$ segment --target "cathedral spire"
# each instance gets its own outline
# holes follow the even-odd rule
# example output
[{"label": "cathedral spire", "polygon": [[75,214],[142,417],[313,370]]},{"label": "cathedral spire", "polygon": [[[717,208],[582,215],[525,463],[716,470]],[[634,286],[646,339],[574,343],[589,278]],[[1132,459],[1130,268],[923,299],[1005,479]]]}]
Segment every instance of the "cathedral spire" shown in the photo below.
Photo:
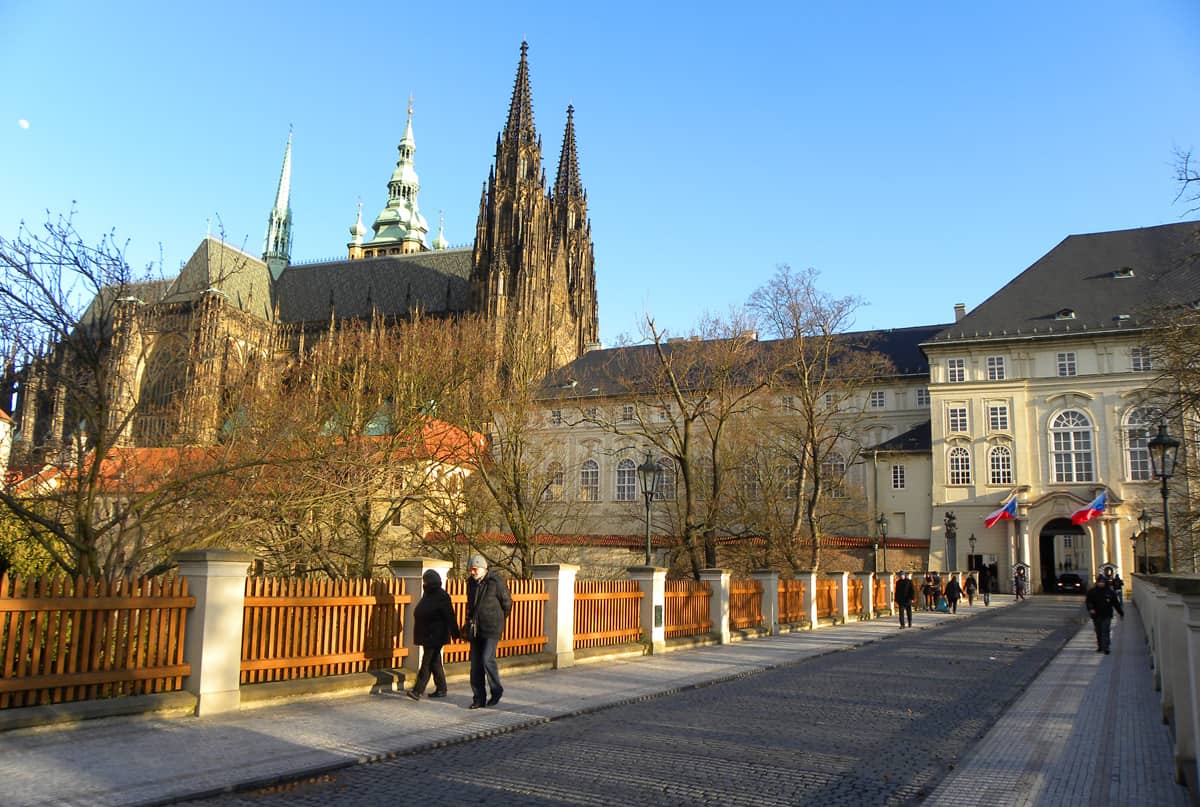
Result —
[{"label": "cathedral spire", "polygon": [[579,172],[573,116],[573,105],[569,105],[567,109],[567,119],[562,144],[553,194],[556,200],[565,197],[579,198],[584,194]]},{"label": "cathedral spire", "polygon": [[416,148],[412,122],[413,113],[412,100],[410,95],[405,131],[397,148],[399,155],[396,167],[388,184],[388,202],[373,224],[374,236],[365,247],[367,255],[377,255],[424,251],[428,249],[425,239],[429,229],[426,221],[419,211],[417,198],[420,187],[418,175],[415,170],[414,157]]},{"label": "cathedral spire", "polygon": [[277,279],[282,271],[290,262],[292,215],[290,207],[290,191],[292,132],[290,127],[274,206],[271,211],[264,246],[263,260],[267,264],[273,278]]},{"label": "cathedral spire", "polygon": [[521,45],[521,53],[507,120],[502,139],[512,145],[537,143],[537,138],[534,123],[527,55],[528,45],[524,40]]}]

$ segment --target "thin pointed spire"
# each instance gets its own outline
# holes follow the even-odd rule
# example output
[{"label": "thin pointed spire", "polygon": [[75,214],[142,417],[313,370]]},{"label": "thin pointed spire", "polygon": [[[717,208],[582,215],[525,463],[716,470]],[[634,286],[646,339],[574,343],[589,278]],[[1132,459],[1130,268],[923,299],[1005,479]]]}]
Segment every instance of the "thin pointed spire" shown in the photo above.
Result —
[{"label": "thin pointed spire", "polygon": [[275,209],[282,212],[290,210],[290,190],[291,158],[293,130],[289,124],[289,133],[275,203]]},{"label": "thin pointed spire", "polygon": [[534,124],[528,64],[527,59],[528,44],[524,40],[521,45],[521,53],[507,120],[504,132],[503,140],[511,144],[527,143],[534,144],[537,138]]},{"label": "thin pointed spire", "polygon": [[573,105],[569,105],[567,109],[567,119],[562,144],[554,188],[554,195],[555,199],[566,196],[578,198],[583,196],[583,190],[579,172],[573,116]]},{"label": "thin pointed spire", "polygon": [[292,215],[290,207],[290,190],[291,158],[293,131],[289,124],[289,133],[274,206],[270,212],[267,231],[264,244],[263,259],[270,269],[273,278],[277,279],[282,271],[290,262]]}]

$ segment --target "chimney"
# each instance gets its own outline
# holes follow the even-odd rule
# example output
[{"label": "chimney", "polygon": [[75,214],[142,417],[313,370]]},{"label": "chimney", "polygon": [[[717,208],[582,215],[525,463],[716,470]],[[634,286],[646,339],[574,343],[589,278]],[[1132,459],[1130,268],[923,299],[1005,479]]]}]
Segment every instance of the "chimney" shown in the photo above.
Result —
[{"label": "chimney", "polygon": [[954,306],[954,310],[955,322],[961,321],[966,316],[966,307],[964,303],[956,303]]}]

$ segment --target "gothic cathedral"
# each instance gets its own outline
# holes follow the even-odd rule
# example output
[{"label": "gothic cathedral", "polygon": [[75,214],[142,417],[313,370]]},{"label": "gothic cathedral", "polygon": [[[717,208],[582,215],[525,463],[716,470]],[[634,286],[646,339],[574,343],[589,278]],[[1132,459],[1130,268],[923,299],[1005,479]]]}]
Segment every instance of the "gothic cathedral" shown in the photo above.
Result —
[{"label": "gothic cathedral", "polygon": [[[302,264],[291,263],[292,212],[290,206],[293,138],[289,135],[261,259],[207,236],[176,277],[123,289],[120,299],[107,301],[110,329],[110,426],[120,432],[119,444],[149,446],[183,442],[202,443],[217,439],[223,407],[218,390],[257,379],[282,356],[303,354],[305,345],[347,321],[377,317],[399,320],[416,311],[442,319],[477,313],[493,324],[506,352],[520,344],[537,346],[547,372],[570,362],[599,343],[592,235],[577,157],[573,107],[568,107],[555,181],[547,187],[541,143],[534,124],[526,43],[522,45],[509,111],[481,197],[473,247],[450,249],[441,228],[430,245],[426,220],[419,210],[411,100],[396,167],[387,185],[387,202],[369,230],[362,222],[361,203],[344,260]],[[13,447],[13,465],[52,461],[71,437],[71,421],[58,387],[69,374],[51,353],[33,360],[24,371],[15,407],[19,428]]]}]

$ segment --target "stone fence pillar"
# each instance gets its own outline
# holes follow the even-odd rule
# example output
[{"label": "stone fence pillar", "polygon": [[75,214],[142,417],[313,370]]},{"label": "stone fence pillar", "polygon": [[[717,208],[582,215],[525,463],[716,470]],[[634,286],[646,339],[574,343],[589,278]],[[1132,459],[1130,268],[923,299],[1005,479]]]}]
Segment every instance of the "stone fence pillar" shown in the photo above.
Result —
[{"label": "stone fence pillar", "polygon": [[809,623],[810,630],[818,628],[817,605],[817,572],[813,569],[796,572],[796,579],[804,581],[804,606],[805,616]]},{"label": "stone fence pillar", "polygon": [[580,566],[568,564],[547,564],[533,566],[533,578],[543,580],[548,598],[544,612],[544,628],[547,639],[546,652],[551,655],[555,669],[574,666],[574,627],[575,580]]},{"label": "stone fence pillar", "polygon": [[629,578],[637,581],[642,592],[640,621],[644,640],[650,653],[657,654],[665,651],[665,584],[667,569],[648,566],[635,566],[628,569]]},{"label": "stone fence pillar", "polygon": [[854,573],[862,583],[861,604],[860,620],[870,620],[874,618],[874,587],[873,585],[875,576],[874,572],[868,571],[860,571]]},{"label": "stone fence pillar", "polygon": [[196,606],[187,613],[185,627],[184,658],[191,667],[191,674],[184,679],[183,688],[197,697],[196,715],[201,716],[239,709],[240,703],[240,668],[246,580],[253,556],[241,552],[222,550],[193,550],[175,553],[179,574],[187,579],[189,593],[196,598]]},{"label": "stone fence pillar", "polygon": [[[404,580],[405,591],[411,600],[404,606],[402,617],[403,627],[403,645],[408,651],[401,668],[414,674],[420,669],[422,649],[414,638],[414,610],[423,593],[423,576],[426,571],[435,570],[442,579],[443,590],[446,588],[448,573],[452,566],[452,562],[439,559],[421,557],[389,561],[388,567],[394,579]],[[411,681],[406,680],[406,684],[411,687]]]},{"label": "stone fence pillar", "polygon": [[701,569],[700,574],[700,580],[709,583],[712,595],[710,599],[710,619],[713,631],[721,644],[727,644],[731,641],[730,628],[730,572],[722,569]]},{"label": "stone fence pillar", "polygon": [[886,608],[889,615],[895,616],[897,612],[894,599],[897,574],[894,572],[886,572],[884,577],[885,583],[885,590],[887,603]]},{"label": "stone fence pillar", "polygon": [[760,583],[762,588],[762,601],[761,608],[763,620],[763,626],[770,635],[778,635],[780,631],[779,586],[779,571],[774,569],[762,569],[752,571],[751,577]]},{"label": "stone fence pillar", "polygon": [[837,589],[835,609],[835,621],[840,624],[844,624],[848,621],[849,609],[848,586],[849,573],[844,571],[839,572],[829,572],[826,574],[837,582]]}]

